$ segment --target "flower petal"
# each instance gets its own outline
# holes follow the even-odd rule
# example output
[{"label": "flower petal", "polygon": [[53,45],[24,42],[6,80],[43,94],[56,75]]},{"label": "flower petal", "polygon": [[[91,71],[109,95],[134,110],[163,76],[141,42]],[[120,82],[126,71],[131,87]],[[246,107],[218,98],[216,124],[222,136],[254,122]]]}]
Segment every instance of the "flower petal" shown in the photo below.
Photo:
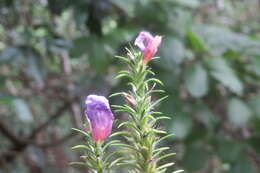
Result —
[{"label": "flower petal", "polygon": [[101,96],[93,95],[89,95],[86,100],[86,112],[85,110],[86,115],[90,122],[91,126],[92,135],[93,139],[97,142],[101,141],[108,137],[111,132],[112,128],[112,125],[114,118],[113,114],[110,108],[108,100],[105,97]]},{"label": "flower petal", "polygon": [[162,38],[161,36],[156,35],[152,41],[152,42],[149,43],[146,47],[144,51],[144,64],[148,64],[147,63],[157,52],[159,46],[161,42]]},{"label": "flower petal", "polygon": [[139,49],[143,51],[146,49],[144,48],[148,45],[146,44],[149,44],[151,41],[152,43],[153,37],[149,32],[143,31],[142,32],[141,31],[135,41],[134,45],[138,46]]}]

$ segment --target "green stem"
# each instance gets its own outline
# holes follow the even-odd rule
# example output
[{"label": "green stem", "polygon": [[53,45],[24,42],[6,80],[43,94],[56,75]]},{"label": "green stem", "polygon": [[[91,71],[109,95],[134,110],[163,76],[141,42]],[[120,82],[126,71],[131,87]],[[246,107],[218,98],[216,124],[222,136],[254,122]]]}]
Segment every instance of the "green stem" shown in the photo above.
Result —
[{"label": "green stem", "polygon": [[103,156],[102,147],[102,143],[100,142],[96,142],[95,145],[96,153],[97,165],[98,165],[97,169],[97,173],[104,173],[103,166],[103,162],[102,158]]},{"label": "green stem", "polygon": [[[171,156],[173,153],[171,155],[161,156],[161,152],[166,150],[170,148],[165,147],[158,150],[156,146],[160,140],[160,137],[156,134],[165,134],[164,130],[160,130],[155,127],[156,122],[161,117],[155,118],[154,115],[159,113],[153,111],[154,106],[161,102],[165,97],[163,97],[154,102],[151,101],[151,97],[152,93],[162,91],[154,89],[155,83],[161,83],[158,79],[152,78],[150,80],[148,74],[154,74],[147,65],[142,63],[144,58],[140,52],[134,53],[134,54],[130,52],[130,54],[135,56],[129,61],[126,57],[124,60],[130,68],[128,72],[123,71],[118,77],[127,77],[130,81],[130,86],[132,86],[132,90],[126,94],[125,98],[128,105],[118,106],[118,112],[126,112],[129,114],[129,118],[128,122],[122,124],[121,126],[128,125],[128,129],[123,136],[125,137],[129,144],[125,146],[128,150],[126,151],[131,151],[129,156],[125,163],[129,165],[134,166],[132,172],[139,173],[153,173],[162,172],[175,163],[172,162],[161,165],[160,162],[161,160]],[[163,115],[161,119],[164,117]]]},{"label": "green stem", "polygon": [[152,128],[153,128],[149,122],[150,121],[145,121],[145,123],[141,125],[144,116],[148,107],[151,103],[147,99],[146,94],[148,91],[148,86],[144,85],[145,79],[147,74],[146,70],[147,66],[142,64],[140,61],[137,61],[135,65],[136,71],[132,68],[133,81],[132,81],[134,85],[137,89],[134,93],[133,97],[137,100],[137,104],[136,107],[138,122],[135,122],[137,127],[139,128],[139,130],[142,134],[142,140],[140,141],[134,141],[139,144],[136,146],[140,146],[139,150],[142,152],[137,153],[137,157],[141,155],[142,158],[137,158],[137,160],[143,160],[143,164],[139,162],[140,167],[143,169],[141,173],[155,173],[156,169],[156,163],[153,158],[153,154],[155,138],[156,138],[154,134],[149,133]]}]

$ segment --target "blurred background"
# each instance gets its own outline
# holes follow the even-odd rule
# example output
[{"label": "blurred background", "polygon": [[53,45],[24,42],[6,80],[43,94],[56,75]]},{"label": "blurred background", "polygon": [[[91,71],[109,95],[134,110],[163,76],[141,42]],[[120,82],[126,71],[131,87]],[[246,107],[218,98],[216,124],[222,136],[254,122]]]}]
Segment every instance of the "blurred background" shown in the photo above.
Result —
[{"label": "blurred background", "polygon": [[[182,168],[188,173],[260,173],[260,21],[260,0],[254,0],[0,0],[0,173],[82,173],[88,171],[84,168],[68,166],[70,161],[79,161],[80,152],[71,151],[71,146],[83,143],[82,137],[72,132],[71,127],[81,128],[84,121],[84,99],[90,92],[107,96],[115,92],[127,90],[126,81],[114,79],[118,70],[127,68],[115,59],[115,55],[125,55],[124,47],[134,40],[138,33],[143,30],[164,36],[158,54],[161,58],[154,61],[150,64],[159,79],[165,82],[163,88],[170,97],[157,109],[172,117],[170,121],[162,122],[161,127],[177,135],[167,141],[166,145],[170,146],[178,154],[173,158],[177,165],[173,169]],[[111,104],[122,104],[122,98],[110,98]],[[125,115],[116,114],[118,120]]]}]

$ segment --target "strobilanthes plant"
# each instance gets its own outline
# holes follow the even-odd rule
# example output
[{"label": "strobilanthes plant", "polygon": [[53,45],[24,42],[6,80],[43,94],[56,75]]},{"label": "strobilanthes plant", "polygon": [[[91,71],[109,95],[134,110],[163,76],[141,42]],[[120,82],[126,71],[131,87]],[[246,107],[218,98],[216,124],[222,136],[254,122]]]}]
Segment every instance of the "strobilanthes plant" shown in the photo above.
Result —
[{"label": "strobilanthes plant", "polygon": [[80,149],[85,151],[81,158],[84,160],[81,162],[73,162],[70,164],[88,166],[90,173],[110,173],[112,169],[122,158],[115,159],[112,157],[117,152],[113,152],[108,154],[107,150],[111,145],[115,145],[120,141],[116,140],[113,140],[105,144],[104,141],[111,133],[114,116],[110,108],[108,100],[104,96],[90,95],[86,99],[85,103],[86,107],[85,114],[88,121],[89,131],[86,131],[78,129],[72,129],[82,134],[87,138],[84,144],[72,147],[72,149]]},{"label": "strobilanthes plant", "polygon": [[[120,124],[118,127],[123,129],[110,135],[114,117],[109,105],[108,101],[104,96],[89,95],[86,100],[86,109],[85,114],[90,126],[90,131],[73,129],[85,135],[87,140],[84,145],[78,145],[73,147],[73,149],[82,149],[86,152],[80,157],[85,160],[82,162],[74,162],[74,164],[86,165],[92,173],[109,173],[113,171],[114,166],[127,166],[128,172],[133,173],[162,173],[166,172],[168,168],[174,164],[173,162],[165,162],[165,159],[175,155],[175,153],[166,152],[171,148],[167,147],[161,147],[161,142],[172,135],[158,128],[158,120],[170,119],[166,116],[163,116],[161,112],[155,111],[155,107],[168,96],[153,100],[152,95],[156,93],[161,93],[165,91],[156,89],[155,88],[157,84],[163,85],[161,81],[153,77],[154,74],[148,64],[154,57],[162,40],[161,36],[153,36],[147,32],[140,32],[134,43],[140,50],[132,49],[127,49],[127,57],[116,56],[128,66],[128,70],[119,71],[117,78],[128,78],[129,91],[112,94],[111,96],[123,95],[125,102],[123,105],[113,105],[117,112],[123,112],[128,115],[128,119]],[[109,135],[111,137],[119,135],[125,138],[125,143],[115,140],[106,143],[104,141]],[[117,150],[111,153],[106,150],[111,146],[117,146]],[[182,172],[182,170],[173,172],[176,173]],[[121,155],[116,154],[121,153]]]},{"label": "strobilanthes plant", "polygon": [[[122,105],[114,105],[117,112],[126,112],[129,116],[128,120],[120,124],[119,127],[124,127],[124,131],[116,133],[123,135],[127,142],[124,146],[126,153],[124,162],[120,165],[128,165],[132,167],[128,172],[137,173],[162,173],[166,172],[167,168],[173,165],[173,162],[166,163],[161,161],[176,154],[174,153],[169,153],[165,154],[169,147],[160,147],[161,142],[172,135],[158,128],[157,128],[159,120],[168,119],[170,118],[163,116],[161,112],[156,112],[154,108],[163,100],[168,96],[153,100],[151,94],[164,92],[161,90],[155,89],[156,84],[162,84],[161,81],[153,77],[154,74],[148,64],[153,58],[157,51],[163,37],[156,35],[154,38],[149,32],[140,32],[134,43],[141,51],[137,51],[134,49],[126,49],[128,57],[116,56],[128,66],[128,70],[119,71],[117,78],[126,78],[129,80],[128,84],[131,89],[127,92],[112,94],[112,96],[120,95],[124,96],[126,104]],[[176,171],[174,172],[177,173],[182,172],[182,170]]]}]

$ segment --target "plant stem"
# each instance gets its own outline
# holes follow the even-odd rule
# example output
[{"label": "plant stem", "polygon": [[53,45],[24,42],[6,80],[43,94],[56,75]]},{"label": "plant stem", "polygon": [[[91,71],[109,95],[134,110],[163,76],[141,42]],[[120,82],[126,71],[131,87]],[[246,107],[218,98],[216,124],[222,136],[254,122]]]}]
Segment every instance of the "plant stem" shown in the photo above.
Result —
[{"label": "plant stem", "polygon": [[96,154],[97,166],[98,164],[97,169],[98,167],[97,172],[98,173],[103,173],[104,169],[103,171],[103,163],[102,159],[103,155],[102,148],[102,143],[100,142],[96,142],[95,144],[95,148],[96,152],[95,152]]},{"label": "plant stem", "polygon": [[136,146],[139,146],[137,151],[142,151],[139,153],[137,153],[137,157],[142,157],[137,159],[141,168],[140,173],[155,173],[156,171],[156,163],[153,158],[153,150],[154,150],[156,135],[150,132],[153,128],[153,125],[149,119],[145,120],[144,118],[149,114],[149,105],[151,105],[150,97],[151,96],[146,94],[148,91],[148,86],[146,82],[147,70],[147,66],[142,64],[142,60],[140,56],[139,58],[136,59],[136,64],[132,67],[135,69],[131,69],[133,78],[132,82],[134,87],[132,91],[134,95],[132,95],[137,102],[136,109],[137,115],[136,113],[137,122],[135,122],[139,132],[141,133],[141,140],[139,140],[136,138],[133,139],[137,139],[133,142],[136,143]]},{"label": "plant stem", "polygon": [[[158,90],[154,89],[156,84],[163,84],[160,80],[147,75],[155,75],[151,70],[147,64],[143,63],[143,55],[139,52],[131,52],[128,48],[127,50],[131,60],[124,57],[116,57],[128,64],[129,70],[127,71],[124,70],[119,72],[118,78],[125,77],[131,80],[127,83],[131,86],[131,90],[127,93],[117,93],[124,95],[126,104],[119,106],[115,105],[118,112],[127,112],[129,116],[129,120],[127,122],[123,122],[118,126],[125,126],[128,128],[122,134],[129,143],[124,145],[128,152],[124,162],[125,165],[133,166],[133,169],[129,172],[134,173],[164,173],[168,167],[172,166],[174,162],[165,163],[161,165],[160,163],[161,161],[174,155],[176,153],[171,153],[164,155],[161,154],[170,148],[168,147],[158,147],[158,143],[173,135],[165,135],[166,133],[165,131],[157,129],[156,122],[163,119],[170,119],[166,116],[154,116],[157,114],[162,114],[159,112],[154,112],[154,107],[164,99],[166,98],[166,96],[158,99],[153,102],[151,101],[151,97],[152,93],[160,93],[164,90]],[[159,134],[164,134],[164,137],[160,138]]]}]

